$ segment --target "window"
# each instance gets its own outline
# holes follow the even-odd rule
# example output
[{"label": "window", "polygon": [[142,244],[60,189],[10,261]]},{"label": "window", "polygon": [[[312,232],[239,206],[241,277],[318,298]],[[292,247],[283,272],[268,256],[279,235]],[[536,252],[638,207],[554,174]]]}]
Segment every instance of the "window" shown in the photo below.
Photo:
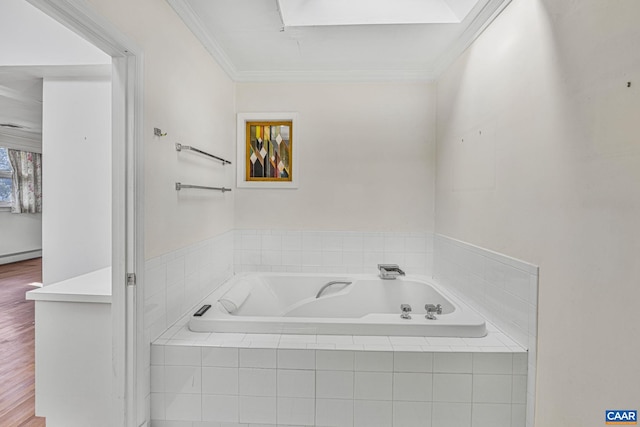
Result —
[{"label": "window", "polygon": [[12,200],[12,170],[8,155],[8,152],[6,148],[0,148],[0,207],[10,207]]}]

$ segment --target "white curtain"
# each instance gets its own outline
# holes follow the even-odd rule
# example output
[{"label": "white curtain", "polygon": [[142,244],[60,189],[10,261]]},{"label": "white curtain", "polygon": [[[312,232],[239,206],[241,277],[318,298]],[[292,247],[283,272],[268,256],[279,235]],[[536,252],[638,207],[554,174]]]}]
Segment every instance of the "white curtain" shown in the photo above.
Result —
[{"label": "white curtain", "polygon": [[13,171],[12,179],[13,197],[12,213],[42,213],[42,165],[41,154],[37,153],[8,149],[8,155]]}]

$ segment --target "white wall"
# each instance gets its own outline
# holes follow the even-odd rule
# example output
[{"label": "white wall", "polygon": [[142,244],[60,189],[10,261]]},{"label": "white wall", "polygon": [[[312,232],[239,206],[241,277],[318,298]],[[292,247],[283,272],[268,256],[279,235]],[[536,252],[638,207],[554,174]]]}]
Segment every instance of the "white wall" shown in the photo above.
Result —
[{"label": "white wall", "polygon": [[111,81],[106,79],[75,79],[67,80],[45,79],[43,87],[43,212],[42,216],[43,282],[46,285],[112,265],[111,264]]},{"label": "white wall", "polygon": [[640,366],[637,362],[640,288],[638,284],[640,243],[640,143],[637,119],[640,115],[640,28],[636,23],[640,12],[640,2],[629,0],[612,2],[555,0],[515,0],[438,81],[438,142],[436,206],[436,232],[540,265],[536,426],[578,426],[602,424],[605,409],[636,409],[640,391]]},{"label": "white wall", "polygon": [[41,223],[41,214],[13,214],[8,211],[0,211],[0,236],[3,236],[0,240],[0,264],[2,257],[22,252],[33,251],[37,251],[41,249],[42,230]]},{"label": "white wall", "polygon": [[433,231],[433,207],[435,142],[435,93],[433,85],[422,83],[318,84],[238,84],[236,88],[236,112],[299,112],[299,125],[294,124],[293,142],[299,149],[298,169],[301,184],[298,189],[237,189],[235,209],[236,228],[244,229],[391,231]]},{"label": "white wall", "polygon": [[[166,2],[153,0],[136,1],[134,6],[127,0],[90,0],[91,4],[120,30],[133,39],[144,51],[144,116],[143,120],[145,161],[145,258],[149,259],[221,234],[233,228],[233,194],[199,190],[175,191],[175,182],[213,186],[232,186],[234,169],[191,152],[175,152],[175,142],[191,145],[224,158],[232,158],[235,145],[234,131],[233,84]],[[153,137],[154,126],[169,134],[164,137]]]},{"label": "white wall", "polygon": [[[223,193],[200,190],[175,191],[175,182],[215,186],[232,186],[234,169],[189,152],[176,153],[175,142],[191,145],[225,158],[232,158],[235,148],[234,89],[233,83],[165,1],[149,0],[87,0],[94,9],[141,48],[144,54],[143,87],[143,102],[144,114],[141,125],[144,132],[144,156],[145,252],[147,277],[143,283],[144,292],[154,296],[145,300],[144,326],[144,340],[138,344],[144,364],[139,367],[138,391],[149,399],[150,340],[154,333],[154,325],[159,325],[175,316],[174,309],[188,303],[191,289],[199,289],[200,281],[208,278],[212,258],[192,260],[190,253],[199,254],[202,245],[206,246],[215,238],[233,229],[233,193]],[[141,400],[138,415],[138,424],[149,417],[149,401]],[[171,262],[173,269],[157,268],[158,261]],[[164,137],[154,137],[154,126],[169,134]],[[196,276],[199,282],[184,282]],[[177,280],[177,276],[184,277],[185,281]],[[153,270],[158,276],[149,274]]]},{"label": "white wall", "polygon": [[0,5],[0,61],[0,66],[80,65],[89,65],[110,63],[111,58],[107,55],[31,5],[25,0],[1,0]]},{"label": "white wall", "polygon": [[[0,67],[5,78],[14,78],[10,70],[20,67],[17,77],[27,74],[37,76],[42,70],[35,71],[31,66],[59,66],[109,64],[112,60],[109,56],[81,38],[31,5],[25,0],[3,0],[0,4]],[[0,211],[0,256],[42,249],[42,230],[41,215],[24,214],[18,215]],[[19,147],[23,149],[41,151],[40,141],[37,141],[37,147]],[[20,141],[11,141],[11,145],[15,146],[26,143]],[[44,182],[44,187],[50,187]]]}]

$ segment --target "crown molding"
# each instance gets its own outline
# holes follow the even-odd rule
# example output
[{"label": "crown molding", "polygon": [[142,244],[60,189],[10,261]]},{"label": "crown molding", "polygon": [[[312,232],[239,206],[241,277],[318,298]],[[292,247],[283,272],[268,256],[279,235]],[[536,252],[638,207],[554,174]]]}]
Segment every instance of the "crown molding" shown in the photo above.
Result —
[{"label": "crown molding", "polygon": [[205,27],[196,13],[187,2],[186,0],[166,0],[169,4],[184,22],[188,28],[201,43],[205,48],[213,57],[232,80],[236,81],[238,76],[235,67],[223,49],[214,38],[210,36]]},{"label": "crown molding", "polygon": [[321,71],[315,70],[313,71],[245,71],[236,73],[235,81],[244,83],[257,82],[364,82],[409,81],[425,82],[434,81],[434,73],[428,70],[355,70],[333,71]]},{"label": "crown molding", "polygon": [[447,70],[460,55],[469,48],[472,44],[482,33],[513,0],[489,0],[483,7],[463,33],[454,43],[436,62],[434,69],[434,79],[439,78],[442,73]]},{"label": "crown molding", "polygon": [[220,44],[208,33],[205,26],[186,0],[166,0],[186,25],[232,80],[236,82],[357,82],[412,81],[428,82],[437,80],[442,73],[459,57],[507,6],[512,0],[488,0],[463,33],[445,53],[435,61],[435,65],[432,69],[364,70],[345,70],[323,71],[314,70],[302,71],[277,70],[259,71],[239,71],[235,66]]},{"label": "crown molding", "polygon": [[36,152],[41,153],[42,151],[42,133],[22,131],[18,129],[14,129],[0,128],[0,146],[7,148]]}]

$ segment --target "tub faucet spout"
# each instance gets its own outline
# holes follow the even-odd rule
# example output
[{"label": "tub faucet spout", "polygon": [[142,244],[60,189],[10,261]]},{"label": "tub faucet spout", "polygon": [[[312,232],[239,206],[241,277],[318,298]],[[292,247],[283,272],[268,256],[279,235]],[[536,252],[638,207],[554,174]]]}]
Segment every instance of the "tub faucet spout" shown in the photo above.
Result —
[{"label": "tub faucet spout", "polygon": [[395,279],[399,276],[404,276],[405,272],[396,264],[378,264],[378,268],[380,272],[380,278],[387,280],[388,279]]}]

